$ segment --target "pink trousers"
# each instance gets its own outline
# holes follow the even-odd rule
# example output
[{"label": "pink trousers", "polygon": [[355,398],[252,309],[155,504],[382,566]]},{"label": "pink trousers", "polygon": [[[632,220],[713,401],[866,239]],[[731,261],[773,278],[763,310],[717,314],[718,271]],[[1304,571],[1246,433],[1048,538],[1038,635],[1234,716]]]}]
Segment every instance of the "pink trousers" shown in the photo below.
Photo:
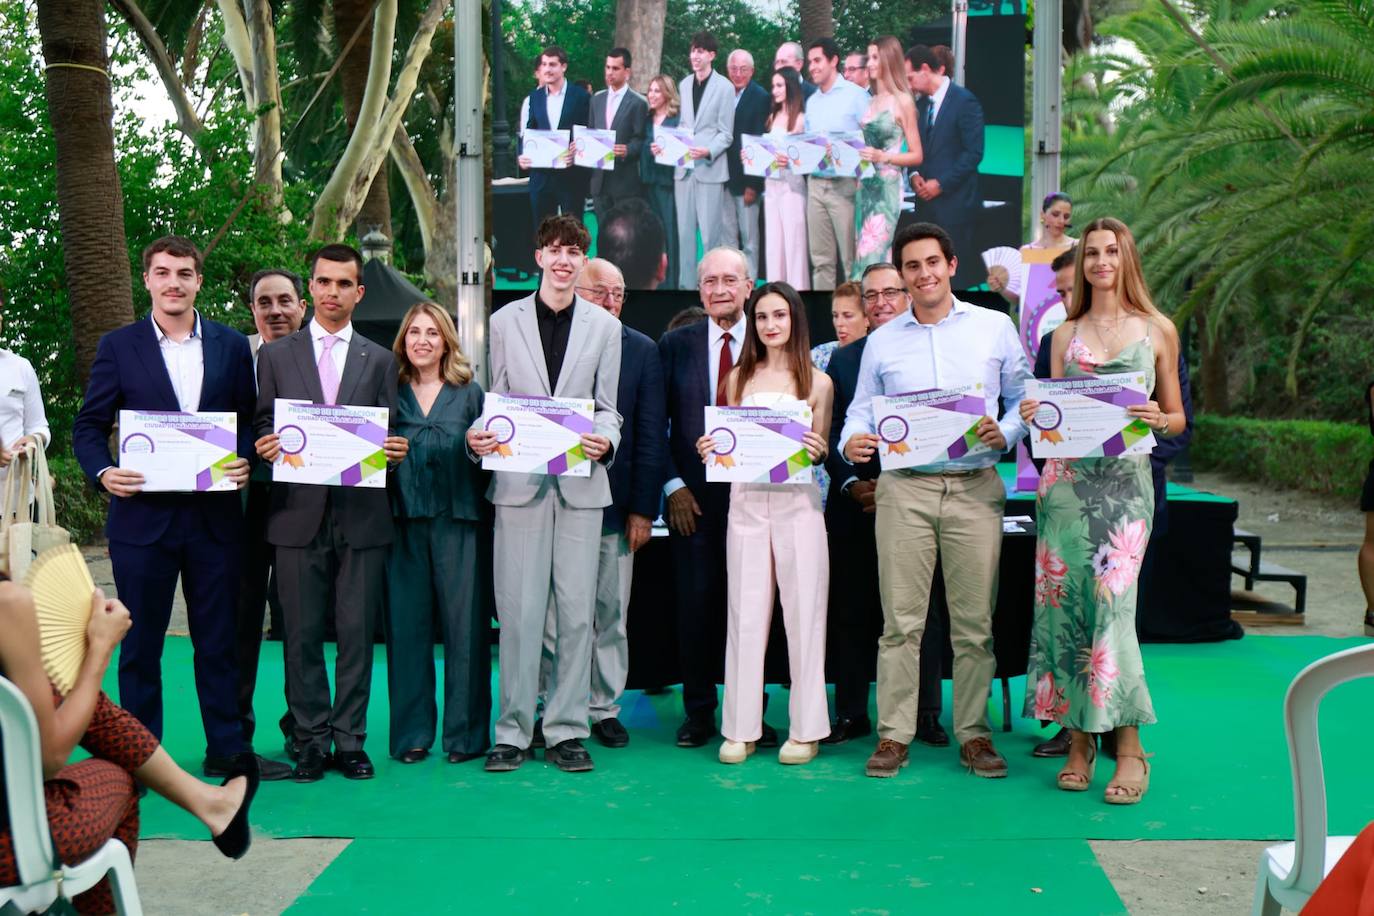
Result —
[{"label": "pink trousers", "polygon": [[819,491],[813,483],[800,485],[732,484],[727,536],[728,622],[721,735],[730,740],[748,742],[760,738],[763,718],[764,662],[776,589],[780,595],[790,663],[789,738],[799,742],[818,741],[830,732],[824,670],[826,621],[829,576],[827,543]]},{"label": "pink trousers", "polygon": [[810,290],[810,270],[808,258],[808,240],[806,224],[806,188],[804,180],[796,176],[788,176],[782,179],[767,179],[765,183],[764,204],[766,277],[770,281],[786,281],[798,290]]}]

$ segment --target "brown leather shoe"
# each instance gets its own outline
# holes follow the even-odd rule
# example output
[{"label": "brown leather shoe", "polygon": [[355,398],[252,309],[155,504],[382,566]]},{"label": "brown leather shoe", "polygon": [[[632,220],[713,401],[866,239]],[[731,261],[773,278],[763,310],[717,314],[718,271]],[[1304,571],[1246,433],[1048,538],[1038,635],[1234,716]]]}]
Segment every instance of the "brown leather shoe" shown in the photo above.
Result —
[{"label": "brown leather shoe", "polygon": [[900,743],[890,739],[883,738],[879,742],[875,751],[866,762],[866,775],[871,777],[886,778],[896,776],[901,768],[907,766],[909,762],[908,753],[908,745]]},{"label": "brown leather shoe", "polygon": [[1007,765],[1005,759],[996,752],[990,739],[985,737],[979,737],[962,744],[960,751],[960,762],[974,774],[986,778],[1005,778],[1007,774]]}]

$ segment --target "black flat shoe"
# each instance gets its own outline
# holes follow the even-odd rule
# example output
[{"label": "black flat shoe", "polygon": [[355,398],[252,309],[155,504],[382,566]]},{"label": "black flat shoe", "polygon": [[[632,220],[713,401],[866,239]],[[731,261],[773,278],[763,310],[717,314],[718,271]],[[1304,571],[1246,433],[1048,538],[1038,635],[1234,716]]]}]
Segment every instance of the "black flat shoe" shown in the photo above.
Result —
[{"label": "black flat shoe", "polygon": [[629,744],[629,733],[617,718],[612,717],[594,723],[591,727],[591,734],[604,746],[611,748],[623,748]]},{"label": "black flat shoe", "polygon": [[1054,758],[1067,756],[1070,750],[1071,734],[1067,728],[1062,728],[1055,736],[1035,746],[1032,752],[1032,756],[1038,758]]},{"label": "black flat shoe", "polygon": [[450,764],[457,764],[484,757],[485,752],[448,752],[447,759]]},{"label": "black flat shoe", "polygon": [[484,767],[487,772],[507,772],[517,770],[531,755],[529,751],[505,744],[497,744],[487,752]]},{"label": "black flat shoe", "polygon": [[[277,781],[286,779],[292,776],[293,768],[287,764],[265,758],[260,755],[253,755],[257,757],[261,781]],[[207,755],[203,763],[203,774],[209,778],[225,778],[232,772],[234,756]]]},{"label": "black flat shoe", "polygon": [[716,732],[713,719],[709,717],[694,717],[688,716],[676,732],[676,746],[683,748],[691,748],[704,746],[715,736]]},{"label": "black flat shoe", "polygon": [[593,770],[594,766],[591,756],[586,750],[578,739],[567,739],[548,749],[545,756],[546,760],[553,762],[559,769],[565,772],[587,772]]},{"label": "black flat shoe", "polygon": [[249,753],[234,755],[235,766],[223,784],[241,776],[246,778],[245,794],[241,803],[227,827],[212,840],[223,855],[235,860],[242,858],[250,848],[252,837],[249,821],[249,811],[260,782],[260,774],[256,755]]},{"label": "black flat shoe", "polygon": [[929,746],[938,747],[947,747],[950,743],[949,736],[939,721],[938,715],[926,713],[928,714],[918,714],[917,725],[915,733],[915,740]]},{"label": "black flat shoe", "polygon": [[871,735],[872,731],[871,721],[867,716],[858,718],[840,717],[833,723],[831,732],[827,737],[821,740],[821,744],[832,745],[838,745],[853,740]]},{"label": "black flat shoe", "polygon": [[320,748],[312,746],[300,751],[296,766],[292,777],[295,782],[302,783],[318,781],[322,779],[326,768],[330,765],[330,757]]},{"label": "black flat shoe", "polygon": [[375,769],[366,751],[358,750],[356,751],[336,751],[334,758],[334,766],[345,778],[354,780],[369,779],[375,777]]},{"label": "black flat shoe", "polygon": [[429,750],[422,748],[412,748],[401,753],[396,759],[403,764],[412,764],[420,762],[426,759],[429,755]]},{"label": "black flat shoe", "polygon": [[761,748],[775,748],[779,747],[779,737],[777,731],[767,723],[763,721],[760,737],[756,743],[756,747]]}]

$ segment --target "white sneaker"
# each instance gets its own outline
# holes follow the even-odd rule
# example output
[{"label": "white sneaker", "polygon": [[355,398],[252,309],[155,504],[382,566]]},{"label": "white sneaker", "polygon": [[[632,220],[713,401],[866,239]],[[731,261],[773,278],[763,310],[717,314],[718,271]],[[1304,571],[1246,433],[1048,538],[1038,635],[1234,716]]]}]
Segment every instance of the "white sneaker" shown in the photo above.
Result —
[{"label": "white sneaker", "polygon": [[743,763],[755,750],[755,742],[739,742],[726,739],[721,745],[718,754],[719,761],[724,764],[736,764]]},{"label": "white sneaker", "polygon": [[786,765],[798,765],[807,763],[817,756],[818,750],[818,742],[798,742],[789,738],[780,748],[778,756],[779,762]]}]

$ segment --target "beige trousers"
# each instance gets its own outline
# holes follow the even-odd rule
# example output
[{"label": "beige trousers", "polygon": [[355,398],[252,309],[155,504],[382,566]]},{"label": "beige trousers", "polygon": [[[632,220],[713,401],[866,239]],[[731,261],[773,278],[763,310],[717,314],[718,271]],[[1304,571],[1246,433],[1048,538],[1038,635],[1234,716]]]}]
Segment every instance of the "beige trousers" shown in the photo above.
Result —
[{"label": "beige trousers", "polygon": [[953,679],[954,733],[959,744],[992,734],[987,719],[987,703],[996,665],[992,647],[992,616],[996,601],[1005,490],[995,469],[988,468],[968,476],[915,475],[892,472],[881,474],[876,491],[876,531],[884,630],[879,642],[877,670],[878,735],[908,745],[916,730],[920,652],[936,558],[942,559],[950,616],[950,632],[954,656]]},{"label": "beige trousers", "polygon": [[813,178],[808,179],[806,227],[812,272],[812,289],[824,291],[833,290],[838,283],[847,279],[855,253],[855,198],[858,180],[852,178]]}]

